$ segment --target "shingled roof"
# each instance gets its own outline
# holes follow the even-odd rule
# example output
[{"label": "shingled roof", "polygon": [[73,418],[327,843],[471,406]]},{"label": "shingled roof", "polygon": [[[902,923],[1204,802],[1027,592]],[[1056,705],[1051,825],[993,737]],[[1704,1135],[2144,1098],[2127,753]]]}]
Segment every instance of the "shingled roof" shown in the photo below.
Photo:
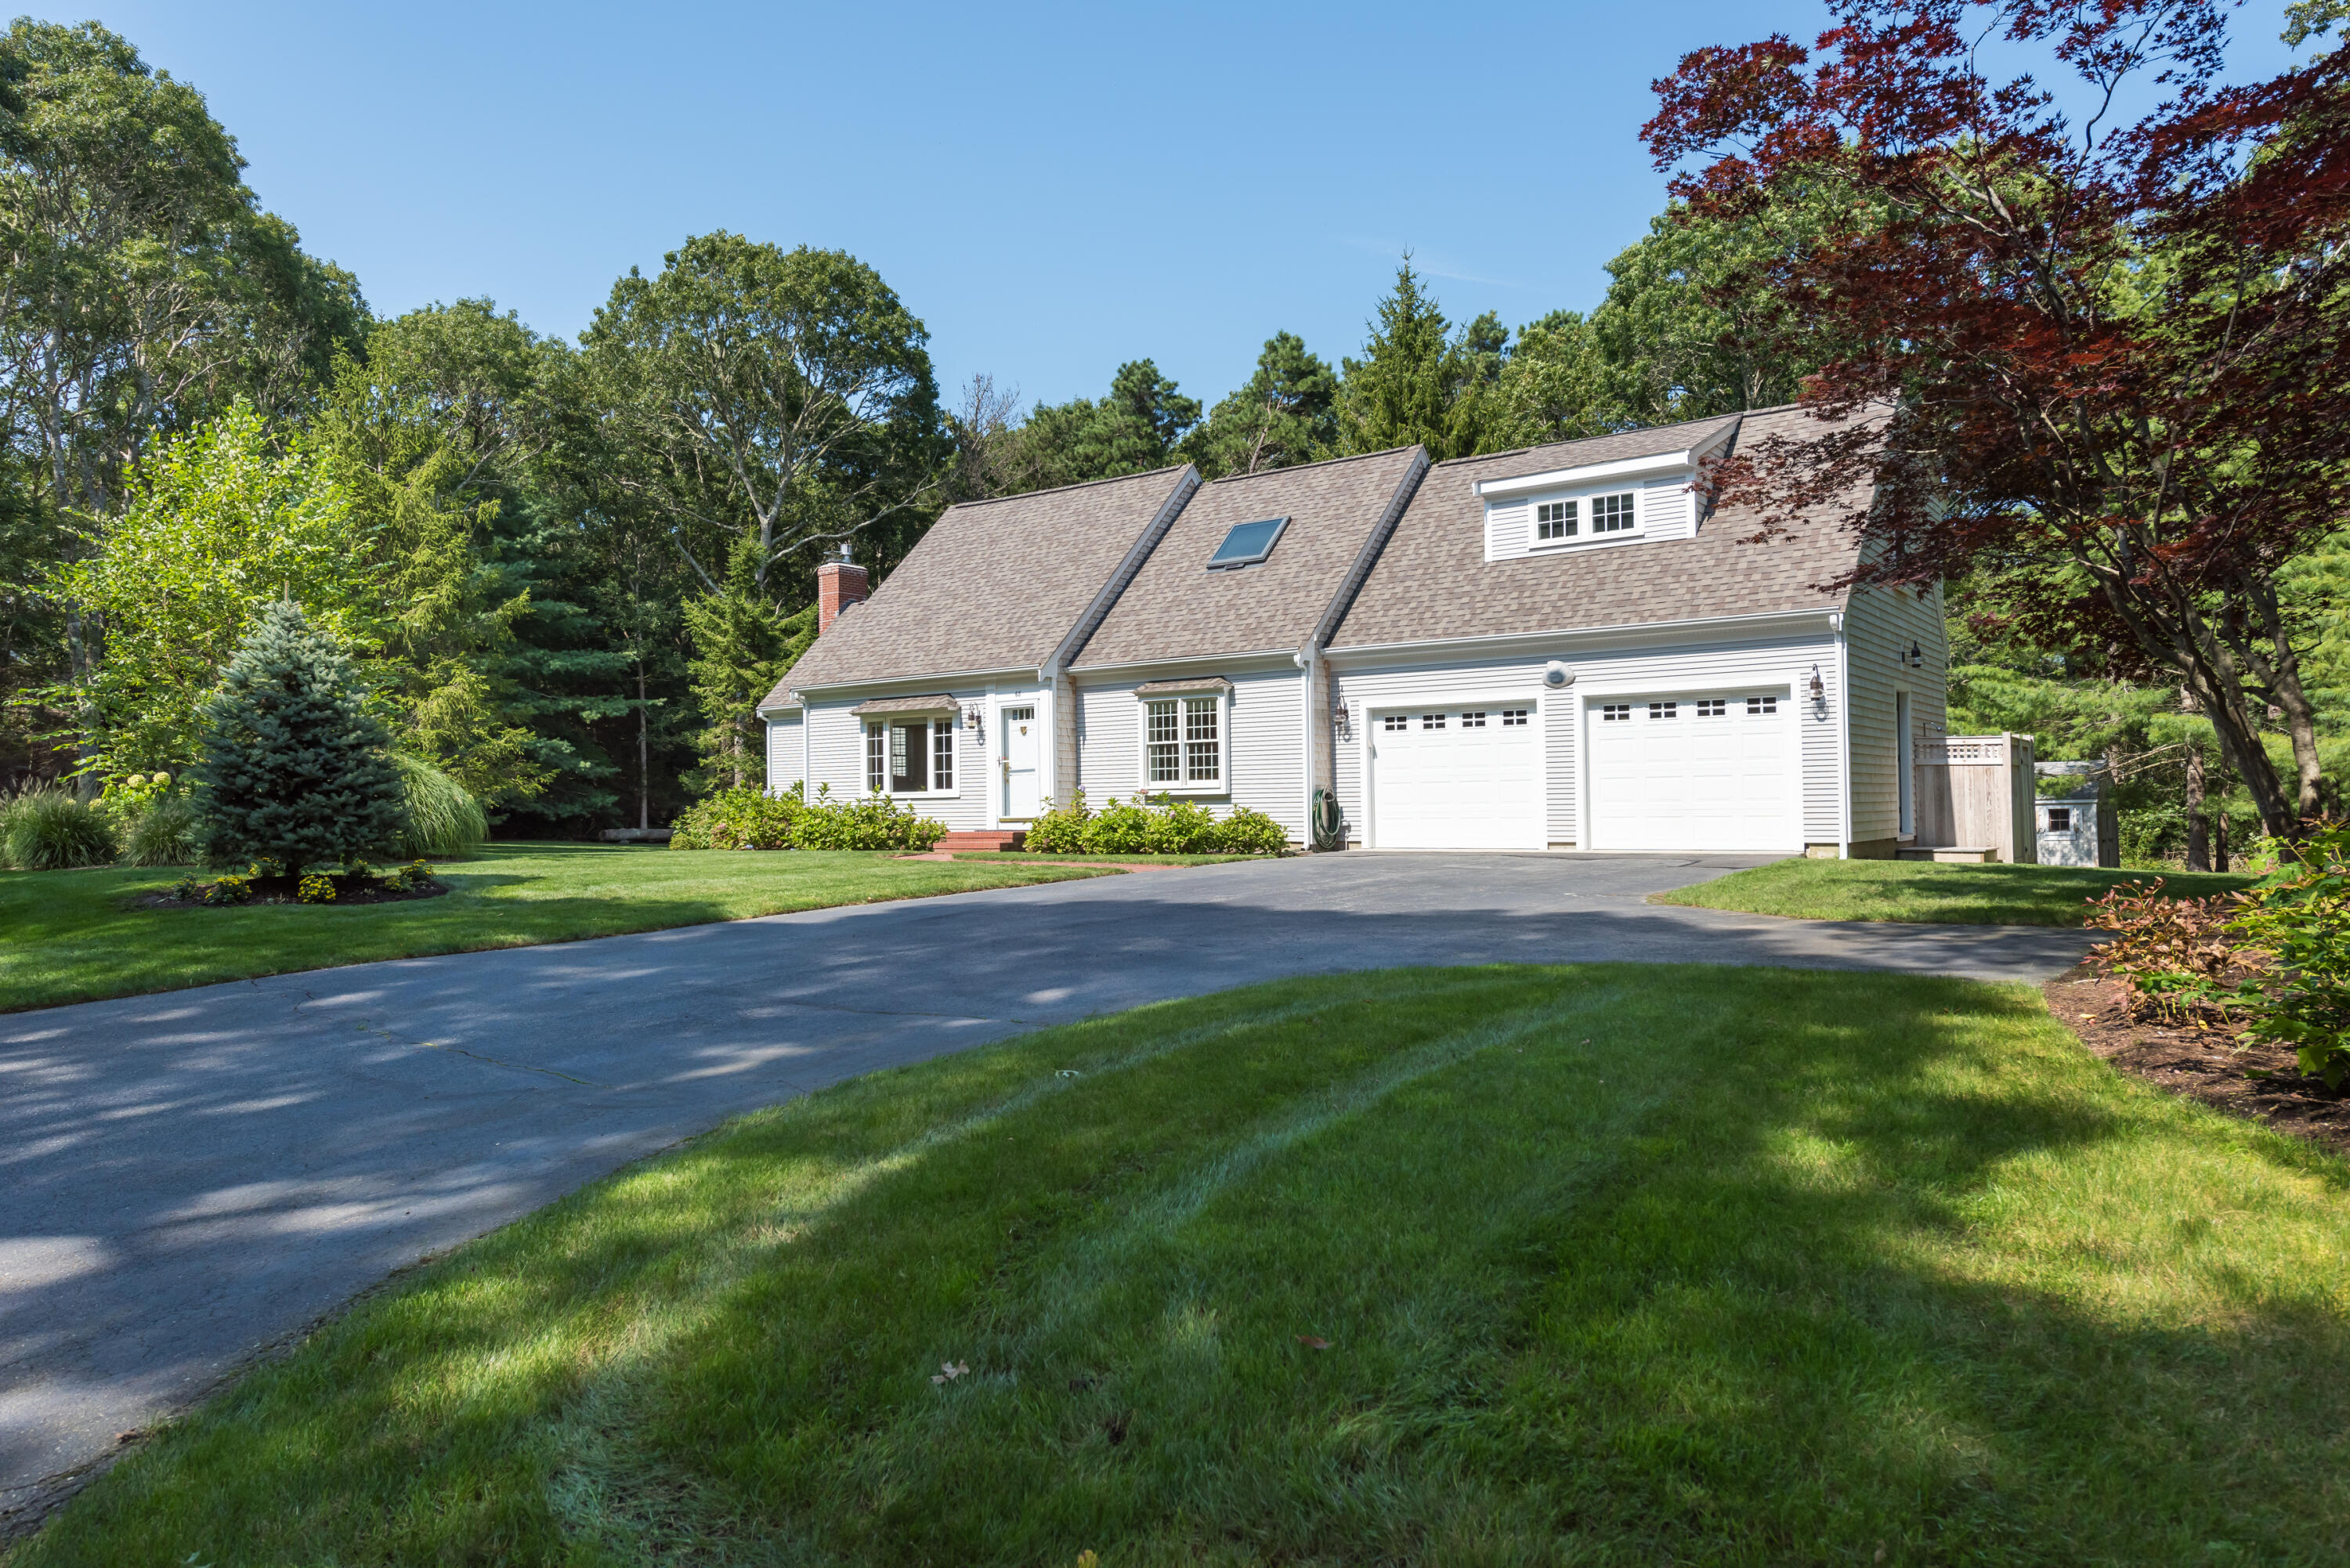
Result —
[{"label": "shingled roof", "polygon": [[791,690],[1042,666],[1070,634],[1146,534],[1197,479],[1188,466],[951,507],[868,600],[845,612],[811,647],[763,705],[781,706]]},{"label": "shingled roof", "polygon": [[[1342,592],[1376,534],[1390,523],[1425,465],[1425,453],[1417,446],[1215,481],[1194,496],[1074,661],[1076,669],[1303,648]],[[1260,563],[1232,570],[1210,570],[1208,561],[1235,524],[1276,517],[1290,519],[1270,556]]]},{"label": "shingled roof", "polygon": [[1825,518],[1764,544],[1742,543],[1757,527],[1757,517],[1726,507],[1706,520],[1695,537],[1575,550],[1489,562],[1484,557],[1484,504],[1475,490],[1481,483],[1705,447],[1730,422],[1737,422],[1733,450],[1750,450],[1773,434],[1800,441],[1835,429],[1795,406],[1445,462],[1431,469],[1332,639],[1334,649],[1840,607],[1845,596],[1821,593],[1818,587],[1851,568],[1859,545],[1838,518]]}]

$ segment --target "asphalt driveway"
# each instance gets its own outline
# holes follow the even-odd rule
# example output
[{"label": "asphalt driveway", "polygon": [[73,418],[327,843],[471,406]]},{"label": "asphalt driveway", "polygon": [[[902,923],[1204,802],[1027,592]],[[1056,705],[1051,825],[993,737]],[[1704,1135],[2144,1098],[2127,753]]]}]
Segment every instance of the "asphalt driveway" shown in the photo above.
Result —
[{"label": "asphalt driveway", "polygon": [[0,1525],[32,1510],[131,1430],[182,1407],[252,1356],[385,1276],[717,1121],[884,1065],[919,1060],[1040,1025],[1288,974],[1456,962],[1631,960],[1857,968],[2038,981],[2074,962],[2090,938],[2064,930],[1800,922],[1645,904],[1646,894],[1711,878],[1756,858],[1350,855],[1210,867],[835,909],[555,946],[386,962],[0,1017]]}]

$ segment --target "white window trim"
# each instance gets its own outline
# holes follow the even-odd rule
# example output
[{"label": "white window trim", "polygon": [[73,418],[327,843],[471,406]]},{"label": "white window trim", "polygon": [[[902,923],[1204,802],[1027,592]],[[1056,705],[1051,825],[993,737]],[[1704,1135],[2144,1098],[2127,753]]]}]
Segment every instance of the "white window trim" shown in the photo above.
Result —
[{"label": "white window trim", "polygon": [[[1501,504],[1526,506],[1528,554],[1543,554],[1565,551],[1644,538],[1650,514],[1648,491],[1640,484],[1616,483],[1514,498]],[[1633,526],[1597,534],[1592,531],[1592,500],[1615,493],[1633,496]],[[1577,533],[1570,537],[1547,539],[1538,538],[1536,516],[1541,504],[1568,501],[1577,503]]]},{"label": "white window trim", "polygon": [[[956,741],[954,754],[955,784],[947,789],[931,788],[920,791],[899,791],[887,787],[888,771],[888,750],[885,737],[883,770],[885,786],[879,794],[885,799],[960,799],[963,780],[971,765],[961,740]],[[910,715],[899,721],[870,717],[860,719],[858,732],[858,774],[860,784],[870,785],[867,750],[870,725],[880,724],[885,732],[895,723],[900,724],[918,721],[935,727],[941,716],[936,713]],[[960,737],[968,728],[960,711],[951,718],[949,733]],[[929,774],[935,775],[935,752],[931,753]],[[873,798],[869,787],[861,793],[860,798]],[[935,746],[935,729],[931,730],[930,743]]]},{"label": "white window trim", "polygon": [[[1234,748],[1232,718],[1232,691],[1220,689],[1203,691],[1146,693],[1136,691],[1137,716],[1135,757],[1139,792],[1152,798],[1159,794],[1215,798],[1231,796],[1233,787]],[[1218,704],[1220,779],[1213,783],[1153,783],[1149,777],[1149,704],[1153,701],[1172,700],[1178,702],[1179,745],[1182,743],[1182,701],[1213,697]]]}]

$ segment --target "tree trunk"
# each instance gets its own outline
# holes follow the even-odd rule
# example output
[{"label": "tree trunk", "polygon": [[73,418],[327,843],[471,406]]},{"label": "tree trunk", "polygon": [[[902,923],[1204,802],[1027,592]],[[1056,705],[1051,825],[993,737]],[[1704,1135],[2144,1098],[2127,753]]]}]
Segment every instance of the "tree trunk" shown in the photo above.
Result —
[{"label": "tree trunk", "polygon": [[646,699],[646,675],[640,651],[637,662],[637,683],[639,687],[639,830],[649,829],[649,723]]},{"label": "tree trunk", "polygon": [[2205,806],[2206,787],[2204,760],[2199,746],[2189,743],[2186,763],[2185,806],[2187,828],[2186,866],[2189,871],[2208,871],[2211,869],[2211,849],[2209,820]]},{"label": "tree trunk", "polygon": [[2228,818],[2224,807],[2216,816],[2215,843],[2212,869],[2225,874],[2230,868],[2228,840]]}]

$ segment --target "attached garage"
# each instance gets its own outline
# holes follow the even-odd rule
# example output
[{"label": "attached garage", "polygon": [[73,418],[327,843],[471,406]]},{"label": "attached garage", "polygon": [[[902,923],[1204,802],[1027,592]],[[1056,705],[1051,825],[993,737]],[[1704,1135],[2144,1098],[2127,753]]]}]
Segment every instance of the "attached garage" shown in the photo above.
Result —
[{"label": "attached garage", "polygon": [[1788,687],[1708,692],[1586,697],[1584,707],[1584,752],[1588,789],[1588,846],[1596,850],[1795,853],[1802,851],[1795,714]]},{"label": "attached garage", "polygon": [[1532,700],[1499,702],[1429,701],[1407,706],[1372,708],[1366,714],[1371,826],[1369,846],[1381,849],[1543,849],[1545,846],[1541,728]]}]

